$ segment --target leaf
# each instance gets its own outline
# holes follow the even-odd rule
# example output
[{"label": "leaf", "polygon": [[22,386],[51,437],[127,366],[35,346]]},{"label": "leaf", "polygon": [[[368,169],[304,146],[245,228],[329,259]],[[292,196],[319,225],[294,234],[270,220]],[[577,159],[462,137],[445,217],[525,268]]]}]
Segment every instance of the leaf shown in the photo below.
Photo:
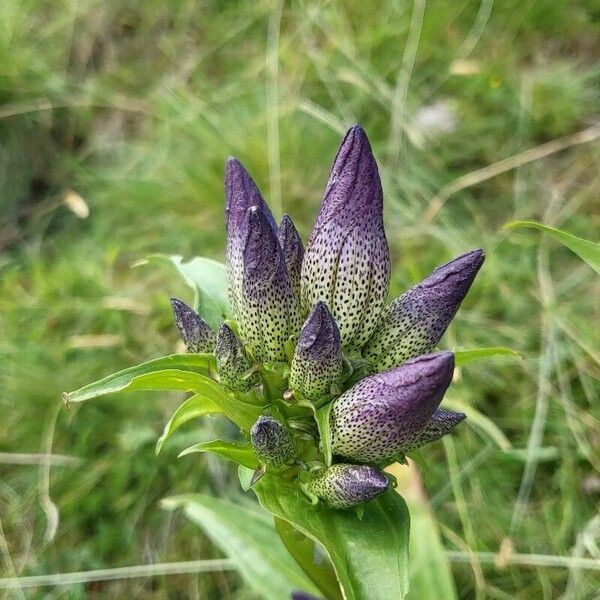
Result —
[{"label": "leaf", "polygon": [[503,229],[510,230],[521,228],[533,228],[546,232],[573,252],[600,275],[600,244],[578,237],[556,228],[550,227],[534,221],[515,221],[505,225]]},{"label": "leaf", "polygon": [[181,457],[190,454],[207,452],[216,454],[251,469],[257,468],[259,464],[258,458],[250,444],[241,444],[226,440],[212,440],[214,441],[202,442],[194,445],[182,451],[178,457]]},{"label": "leaf", "polygon": [[181,255],[168,255],[156,254],[149,256],[145,263],[153,261],[167,262],[175,267],[195,293],[195,307],[212,328],[216,328],[226,319],[231,317],[232,312],[227,293],[226,272],[226,266],[218,261],[203,257],[195,257],[185,261]]},{"label": "leaf", "polygon": [[280,537],[289,552],[328,600],[342,600],[340,588],[336,578],[334,569],[324,550],[310,538],[304,535],[286,521],[275,517],[275,526]]},{"label": "leaf", "polygon": [[332,460],[331,437],[330,430],[330,414],[333,403],[331,402],[314,412],[315,414],[315,418],[318,428],[323,452],[327,466],[331,466]]},{"label": "leaf", "polygon": [[494,422],[481,412],[465,403],[457,400],[446,398],[443,404],[443,408],[447,408],[453,410],[465,413],[467,416],[467,422],[486,433],[489,438],[496,443],[501,450],[505,451],[512,447],[511,443],[499,427]]},{"label": "leaf", "polygon": [[371,600],[375,598],[403,599],[408,591],[408,553],[409,519],[408,510],[402,498],[392,488],[375,500],[364,505],[364,517],[360,521],[354,511],[329,510],[322,505],[314,508],[292,483],[268,472],[253,488],[262,506],[278,518],[290,523],[304,535],[321,544],[328,553],[347,600]]},{"label": "leaf", "polygon": [[190,420],[209,414],[218,414],[223,412],[221,406],[215,402],[200,394],[196,394],[188,399],[180,405],[171,418],[165,426],[163,433],[157,441],[155,453],[158,455],[166,442],[173,434],[177,429]]},{"label": "leaf", "polygon": [[210,538],[235,564],[246,583],[258,594],[267,600],[288,600],[291,596],[292,591],[302,590],[314,594],[318,594],[317,588],[303,572],[286,550],[274,528],[272,519],[268,514],[250,507],[238,505],[218,498],[199,494],[171,498],[162,502],[168,510],[183,506],[186,516],[199,525]]},{"label": "leaf", "polygon": [[[208,363],[209,355],[174,355],[157,359],[126,369],[72,392],[63,395],[66,404],[83,401],[122,391],[147,390],[173,390],[190,391],[199,394],[221,407],[223,413],[243,430],[248,430],[261,413],[261,407],[243,402],[230,392],[205,374],[191,369]],[[172,368],[175,364],[179,368]],[[207,367],[204,372],[209,373]]]},{"label": "leaf", "polygon": [[455,358],[455,365],[459,367],[471,362],[495,356],[516,356],[523,359],[523,354],[519,352],[506,347],[501,347],[491,347],[468,349],[459,350],[461,349],[452,350]]}]

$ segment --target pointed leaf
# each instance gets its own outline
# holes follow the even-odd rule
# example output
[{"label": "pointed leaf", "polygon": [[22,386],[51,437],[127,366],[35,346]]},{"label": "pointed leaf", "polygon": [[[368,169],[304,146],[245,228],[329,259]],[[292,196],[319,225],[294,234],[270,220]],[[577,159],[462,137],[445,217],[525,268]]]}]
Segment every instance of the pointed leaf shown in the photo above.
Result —
[{"label": "pointed leaf", "polygon": [[575,253],[593,269],[600,275],[600,244],[578,237],[556,228],[550,227],[534,221],[515,221],[505,225],[504,229],[510,230],[520,228],[534,228],[547,233]]},{"label": "pointed leaf", "polygon": [[210,414],[218,414],[223,412],[221,406],[215,402],[200,394],[196,394],[188,399],[180,405],[171,418],[165,426],[163,433],[157,442],[156,449],[156,454],[158,455],[166,442],[180,426],[193,419],[202,416]]},{"label": "pointed leaf", "polygon": [[169,509],[183,507],[186,514],[192,521],[199,525],[212,540],[236,565],[241,575],[248,585],[265,600],[278,600],[289,599],[293,591],[302,590],[318,596],[318,590],[285,549],[274,528],[272,518],[266,513],[247,506],[243,506],[213,497],[197,494],[168,499],[163,502],[164,506]]},{"label": "pointed leaf", "polygon": [[[207,364],[207,355],[193,355],[175,355],[153,360],[119,372],[72,392],[63,395],[66,404],[83,401],[122,391],[145,390],[177,390],[194,392],[201,394],[211,402],[220,406],[223,413],[243,430],[249,429],[261,413],[261,407],[244,402],[206,375],[193,370],[182,370],[193,368],[189,365],[198,365]],[[168,368],[175,364],[180,368]]]},{"label": "pointed leaf", "polygon": [[182,451],[178,457],[182,457],[189,454],[207,452],[216,454],[251,469],[257,468],[259,464],[258,458],[250,444],[241,444],[226,440],[215,440],[207,442],[202,442],[194,445]]},{"label": "pointed leaf", "polygon": [[364,515],[361,521],[354,511],[328,510],[321,505],[314,507],[301,495],[293,484],[268,472],[254,487],[260,503],[276,517],[289,523],[306,536],[320,543],[328,553],[334,567],[346,600],[369,600],[375,598],[386,598],[403,599],[408,591],[408,553],[409,519],[407,507],[403,500],[394,490],[390,489],[374,501],[364,504]]},{"label": "pointed leaf", "polygon": [[495,356],[515,356],[523,359],[522,353],[506,347],[486,347],[484,348],[464,349],[462,350],[458,349],[452,350],[455,357],[455,366],[459,367],[471,362]]},{"label": "pointed leaf", "polygon": [[318,428],[323,452],[327,466],[331,466],[332,460],[331,435],[330,430],[330,413],[333,405],[332,401],[326,405],[318,409],[315,413],[315,418]]}]

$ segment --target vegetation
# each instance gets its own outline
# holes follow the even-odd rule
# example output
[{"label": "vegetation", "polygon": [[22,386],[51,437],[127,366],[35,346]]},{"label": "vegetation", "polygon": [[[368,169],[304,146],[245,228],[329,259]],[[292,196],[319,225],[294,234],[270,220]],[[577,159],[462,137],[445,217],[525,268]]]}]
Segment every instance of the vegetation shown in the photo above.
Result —
[{"label": "vegetation", "polygon": [[[386,224],[394,265],[391,296],[395,296],[449,258],[475,246],[487,249],[486,263],[442,345],[455,348],[506,346],[522,352],[525,358],[499,357],[465,366],[449,392],[449,407],[469,413],[468,422],[450,439],[424,448],[420,474],[449,555],[460,598],[594,598],[600,585],[600,570],[581,558],[597,558],[597,507],[600,490],[600,424],[598,412],[598,278],[590,267],[550,238],[532,230],[504,231],[505,222],[532,219],[596,242],[598,227],[598,25],[592,2],[503,2],[375,3],[366,15],[362,2],[139,2],[86,0],[75,4],[28,0],[0,4],[0,136],[0,246],[0,549],[2,578],[217,557],[222,555],[192,523],[159,507],[162,497],[203,490],[243,503],[235,472],[207,455],[174,458],[186,446],[218,436],[229,425],[210,417],[181,428],[155,458],[155,442],[181,397],[180,393],[118,396],[65,412],[59,394],[125,366],[174,351],[178,344],[168,297],[192,298],[168,266],[131,268],[152,253],[223,256],[222,177],[225,158],[233,153],[249,168],[276,212],[288,211],[306,239],[339,137],[350,123],[360,122],[368,132],[381,168],[386,200]],[[235,572],[216,572],[71,585],[67,597],[144,597],[253,598]],[[64,598],[65,587],[24,589],[22,597]],[[555,557],[548,567],[538,555]]]}]

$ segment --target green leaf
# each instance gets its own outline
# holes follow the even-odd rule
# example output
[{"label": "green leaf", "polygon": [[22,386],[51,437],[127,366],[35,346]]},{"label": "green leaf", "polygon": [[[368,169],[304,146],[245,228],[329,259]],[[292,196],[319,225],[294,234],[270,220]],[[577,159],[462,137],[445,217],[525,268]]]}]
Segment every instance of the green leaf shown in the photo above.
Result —
[{"label": "green leaf", "polygon": [[281,519],[275,518],[275,526],[280,537],[289,552],[328,600],[342,600],[341,591],[332,565],[322,548],[311,539],[303,534],[287,522]]},{"label": "green leaf", "polygon": [[523,359],[523,354],[519,352],[506,347],[486,347],[484,348],[480,348],[459,350],[451,350],[454,354],[456,367],[461,366],[467,363],[495,356],[516,356]]},{"label": "green leaf", "polygon": [[315,418],[318,428],[323,452],[327,466],[331,466],[332,460],[331,437],[330,430],[330,414],[333,403],[331,402],[315,411]]},{"label": "green leaf", "polygon": [[568,248],[577,255],[600,275],[600,244],[578,237],[556,228],[550,227],[534,221],[515,221],[505,225],[503,229],[510,230],[521,228],[532,228],[540,230],[547,233]]},{"label": "green leaf", "polygon": [[216,454],[251,469],[258,468],[259,462],[254,450],[250,444],[241,444],[226,440],[212,440],[214,441],[202,442],[194,445],[182,451],[178,457],[181,457],[190,454],[207,452]]},{"label": "green leaf", "polygon": [[142,388],[136,387],[136,383],[141,377],[169,371],[181,372],[186,371],[208,375],[211,367],[214,363],[214,356],[206,354],[176,354],[155,359],[117,372],[72,392],[63,394],[63,398],[66,404],[81,402],[90,399],[131,389],[182,389],[169,387],[151,388]]},{"label": "green leaf", "polygon": [[145,263],[153,261],[167,262],[175,267],[195,293],[195,299],[194,304],[196,309],[208,323],[211,327],[216,328],[226,319],[231,317],[232,312],[227,293],[226,272],[226,266],[218,261],[203,257],[195,257],[185,261],[182,256],[156,254],[149,256]]},{"label": "green leaf", "polygon": [[268,472],[253,488],[261,504],[276,517],[289,523],[304,535],[321,544],[328,553],[347,600],[371,600],[375,598],[403,599],[408,591],[408,553],[409,517],[406,503],[392,488],[375,500],[364,505],[364,515],[361,522],[354,511],[329,510],[322,505],[314,507],[299,492],[294,484]]},{"label": "green leaf", "polygon": [[243,402],[228,390],[201,372],[203,364],[205,373],[208,373],[208,367],[213,355],[201,355],[187,354],[185,355],[174,355],[157,359],[126,369],[72,392],[63,395],[66,404],[83,401],[122,391],[147,390],[177,390],[194,392],[208,399],[208,401],[221,407],[223,413],[243,430],[248,430],[261,413],[261,407]]},{"label": "green leaf", "polygon": [[267,513],[209,496],[199,494],[172,498],[163,501],[163,505],[169,509],[183,507],[186,515],[194,522],[199,525],[212,540],[236,565],[245,582],[258,594],[266,600],[289,600],[293,591],[301,590],[318,595],[318,590],[289,554],[275,531],[272,519]]},{"label": "green leaf", "polygon": [[158,440],[156,446],[156,454],[158,455],[166,442],[173,434],[177,429],[190,420],[209,414],[222,414],[223,411],[220,405],[201,394],[196,394],[181,404],[167,423],[161,436]]}]

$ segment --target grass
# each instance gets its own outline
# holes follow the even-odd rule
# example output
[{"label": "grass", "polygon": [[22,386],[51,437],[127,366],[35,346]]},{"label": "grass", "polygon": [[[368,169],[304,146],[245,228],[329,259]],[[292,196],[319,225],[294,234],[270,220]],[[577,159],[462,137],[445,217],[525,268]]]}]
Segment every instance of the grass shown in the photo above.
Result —
[{"label": "grass", "polygon": [[[126,2],[24,0],[0,4],[0,213],[0,454],[0,577],[29,576],[219,557],[194,526],[159,509],[158,500],[170,494],[203,489],[230,496],[238,494],[234,473],[207,457],[174,459],[184,444],[213,436],[226,425],[212,419],[186,429],[155,459],[154,443],[180,396],[130,394],[64,412],[59,394],[126,365],[174,350],[177,343],[167,297],[188,293],[168,270],[130,266],[151,252],[223,256],[222,173],[225,156],[236,154],[250,170],[270,201],[290,214],[306,240],[341,132],[356,120],[367,129],[380,164],[386,197],[386,224],[394,262],[393,297],[453,255],[477,245],[487,248],[487,263],[444,341],[450,347],[506,345],[524,352],[526,359],[505,358],[464,366],[449,398],[473,407],[502,430],[515,452],[504,453],[486,431],[472,425],[423,452],[423,477],[448,549],[461,598],[596,598],[600,583],[599,571],[579,568],[583,559],[598,559],[596,514],[600,490],[600,424],[598,412],[598,279],[590,268],[537,232],[504,232],[501,225],[516,219],[536,219],[589,239],[597,239],[598,142],[568,143],[557,152],[538,153],[545,143],[589,129],[599,118],[598,15],[592,2],[449,2],[402,4],[380,0],[365,12],[363,3],[314,1],[201,3],[189,0]],[[23,590],[21,597],[249,598],[236,574],[215,572]],[[9,456],[49,454],[76,458],[63,464],[14,464]],[[91,212],[80,220],[63,201],[69,189],[81,196]],[[499,170],[492,165],[531,149],[533,157]],[[502,547],[510,558],[502,569],[488,559]],[[423,126],[428,106],[441,125]],[[554,562],[520,557],[559,556]],[[466,565],[456,553],[474,552]]]}]

